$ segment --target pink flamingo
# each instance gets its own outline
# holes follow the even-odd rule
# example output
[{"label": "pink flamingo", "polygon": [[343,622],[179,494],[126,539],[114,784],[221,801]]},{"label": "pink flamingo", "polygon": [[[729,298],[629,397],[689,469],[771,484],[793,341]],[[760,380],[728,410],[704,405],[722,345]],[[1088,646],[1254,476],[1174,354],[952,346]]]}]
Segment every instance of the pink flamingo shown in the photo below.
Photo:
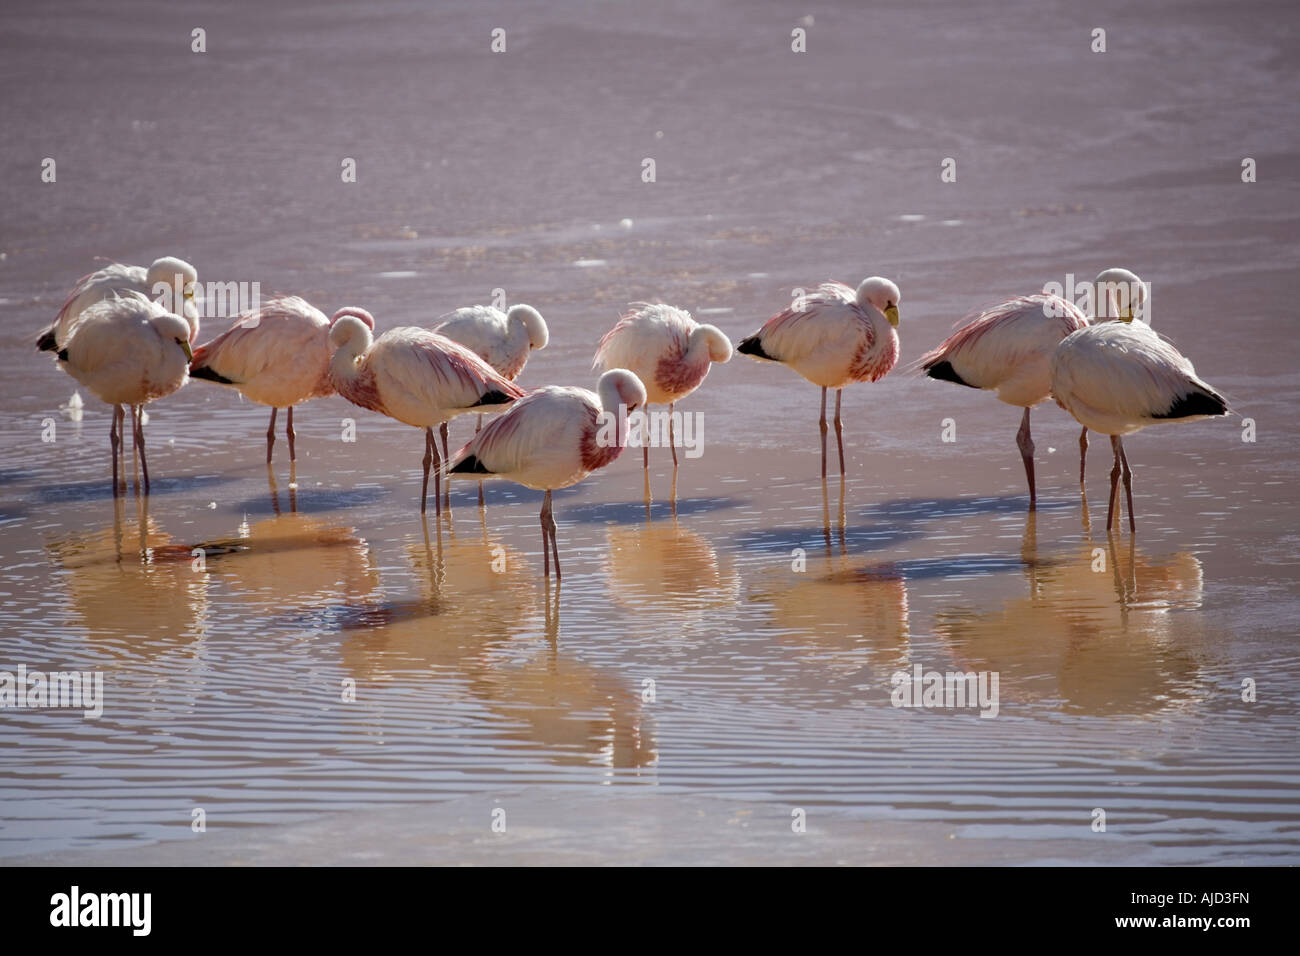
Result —
[{"label": "pink flamingo", "polygon": [[62,306],[53,323],[42,332],[37,341],[37,348],[42,351],[59,351],[67,344],[83,312],[91,306],[117,293],[136,292],[153,300],[153,289],[162,282],[175,290],[183,302],[183,315],[191,329],[189,340],[192,344],[197,338],[200,323],[198,311],[193,302],[197,272],[193,266],[180,258],[164,257],[156,260],[148,267],[125,265],[114,262],[79,279]]},{"label": "pink flamingo", "polygon": [[[1050,357],[1063,338],[1088,325],[1088,319],[1075,305],[1055,295],[1037,294],[1013,298],[977,313],[969,322],[920,359],[920,365],[929,377],[974,388],[994,391],[1001,401],[1025,409],[1016,439],[1026,472],[1031,510],[1036,508],[1034,446],[1030,429],[1030,409],[1050,396]],[[1086,437],[1081,446],[1086,454]]]},{"label": "pink flamingo", "polygon": [[[456,309],[447,320],[434,327],[434,331],[470,349],[507,379],[515,381],[522,372],[533,350],[543,350],[549,342],[549,330],[541,314],[531,306],[518,303],[506,312],[491,306],[473,306]],[[448,425],[445,421],[440,427],[444,458],[448,457]],[[482,414],[478,418],[475,431],[482,430]],[[479,485],[479,504],[483,505],[483,487]]]},{"label": "pink flamingo", "polygon": [[82,311],[65,345],[56,352],[60,366],[72,377],[113,408],[110,440],[113,465],[113,495],[119,494],[118,452],[122,442],[121,427],[124,421],[123,404],[132,406],[133,446],[140,459],[145,494],[150,486],[145,453],[142,412],[144,404],[175,392],[186,383],[192,354],[189,342],[190,327],[184,318],[170,313],[140,293],[127,292],[99,301]]},{"label": "pink flamingo", "polygon": [[[618,368],[629,370],[641,380],[647,395],[646,404],[667,404],[669,408],[669,441],[674,467],[678,465],[672,419],[675,403],[692,393],[704,380],[714,362],[725,363],[731,358],[733,350],[729,339],[715,326],[696,323],[687,311],[664,304],[632,303],[631,308],[602,338],[594,358],[593,368],[603,371]],[[643,467],[648,470],[648,442],[643,449]]]},{"label": "pink flamingo", "polygon": [[[333,323],[329,337],[335,351],[330,362],[330,380],[337,392],[352,403],[424,430],[426,436],[421,511],[427,511],[427,488],[431,464],[440,461],[432,428],[466,411],[496,411],[522,397],[524,392],[464,347],[436,333],[416,327],[393,328],[374,340],[371,328],[355,315],[345,315]],[[440,468],[434,469],[436,512],[441,515]]]},{"label": "pink flamingo", "polygon": [[856,291],[839,282],[827,282],[766,322],[757,332],[741,341],[737,350],[757,359],[785,364],[814,384],[821,386],[821,475],[825,479],[827,460],[827,389],[836,389],[834,424],[837,437],[841,477],[845,474],[841,413],[842,388],[854,383],[879,381],[895,366],[899,353],[898,327],[900,292],[895,282],[875,275],[862,281]]},{"label": "pink flamingo", "polygon": [[1118,502],[1118,483],[1122,474],[1127,500],[1131,533],[1136,531],[1130,472],[1121,437],[1150,425],[1165,422],[1182,422],[1229,414],[1227,399],[1197,376],[1193,364],[1148,326],[1130,318],[1098,323],[1075,331],[1059,343],[1050,359],[1050,389],[1057,402],[1085,428],[1110,436],[1114,455],[1106,530],[1112,529]]},{"label": "pink flamingo", "polygon": [[548,386],[529,393],[500,417],[491,422],[455,455],[448,468],[448,475],[497,476],[545,493],[540,515],[543,536],[544,574],[550,576],[550,559],[553,554],[557,581],[561,575],[552,509],[552,490],[571,486],[615,460],[626,445],[628,412],[646,405],[647,390],[633,372],[613,368],[600,377],[596,393],[580,388]]},{"label": "pink flamingo", "polygon": [[275,296],[260,307],[243,313],[226,332],[195,350],[190,370],[191,377],[234,387],[249,400],[272,408],[267,435],[267,464],[271,464],[278,408],[287,408],[286,432],[291,462],[296,460],[293,407],[310,399],[334,394],[329,372],[331,353],[329,334],[332,323],[344,316],[354,316],[373,330],[374,320],[364,309],[348,307],[338,310],[331,319],[298,296]]},{"label": "pink flamingo", "polygon": [[[1025,409],[1017,438],[1029,484],[1031,510],[1037,506],[1033,457],[1035,448],[1030,431],[1030,408],[1049,397],[1049,362],[1059,341],[1089,323],[1115,320],[1132,321],[1148,314],[1146,286],[1138,276],[1126,269],[1112,268],[1101,271],[1091,287],[1094,317],[1090,318],[1072,303],[1054,295],[1038,294],[1013,298],[969,316],[964,325],[918,361],[929,377],[975,388],[995,391],[999,400]],[[1084,485],[1088,442],[1086,427],[1080,432],[1080,483]]]}]

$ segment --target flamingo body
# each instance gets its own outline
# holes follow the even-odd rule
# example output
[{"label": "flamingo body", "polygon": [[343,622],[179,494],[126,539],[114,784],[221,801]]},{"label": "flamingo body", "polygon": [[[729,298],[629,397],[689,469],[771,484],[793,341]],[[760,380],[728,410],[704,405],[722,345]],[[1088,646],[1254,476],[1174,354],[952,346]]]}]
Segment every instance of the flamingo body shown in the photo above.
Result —
[{"label": "flamingo body", "polygon": [[1123,446],[1123,436],[1152,424],[1167,421],[1187,421],[1228,414],[1227,400],[1196,375],[1193,365],[1169,343],[1143,323],[1123,320],[1096,324],[1073,333],[1059,344],[1051,360],[1051,388],[1056,400],[1087,429],[1110,435],[1114,456],[1106,528],[1112,529],[1119,504],[1118,484],[1122,476],[1128,505],[1130,532],[1136,532],[1131,473]]},{"label": "flamingo body", "polygon": [[549,340],[549,332],[541,314],[528,305],[515,305],[508,312],[489,306],[472,306],[456,310],[448,320],[435,327],[434,331],[468,348],[507,379],[514,380],[521,373],[532,351],[545,348]]},{"label": "flamingo body", "polygon": [[[233,386],[252,402],[276,408],[288,408],[314,398],[335,393],[328,370],[331,354],[329,335],[332,320],[298,296],[277,296],[257,309],[244,313],[226,332],[195,350],[190,372],[193,377]],[[355,315],[373,328],[373,320],[362,310],[348,308],[335,313],[334,321],[343,315]]]},{"label": "flamingo body", "polygon": [[[431,428],[468,411],[494,411],[521,398],[525,393],[467,348],[439,334],[416,327],[395,327],[374,340],[371,329],[355,316],[344,316],[334,323],[329,340],[336,349],[330,363],[330,379],[336,391],[351,402],[426,431],[422,507],[424,511],[430,467],[439,459]],[[441,513],[440,469],[434,469],[436,510]]]},{"label": "flamingo body", "polygon": [[827,282],[796,304],[769,319],[756,333],[741,342],[738,350],[755,358],[785,364],[812,383],[824,388],[839,389],[853,383],[878,381],[895,366],[899,353],[899,340],[892,322],[884,311],[897,308],[899,293],[895,283],[875,277],[864,281],[857,292],[840,282]]},{"label": "flamingo body", "polygon": [[646,390],[634,373],[623,369],[611,369],[601,376],[596,394],[586,389],[552,386],[534,390],[485,427],[451,459],[447,474],[502,477],[529,488],[546,491],[541,512],[545,561],[544,570],[546,574],[553,554],[558,578],[560,570],[551,505],[551,491],[576,484],[592,472],[613,462],[625,446],[627,435],[626,413],[646,404]]},{"label": "flamingo body", "polygon": [[900,292],[895,282],[875,275],[862,281],[856,291],[839,282],[828,282],[767,321],[759,330],[739,343],[738,350],[757,359],[785,364],[822,390],[819,426],[821,441],[821,476],[826,478],[826,402],[828,388],[836,391],[834,422],[842,477],[846,472],[841,414],[842,388],[854,383],[879,381],[896,365],[899,353],[898,325]]},{"label": "flamingo body", "polygon": [[41,351],[58,351],[68,343],[85,310],[117,293],[135,292],[151,298],[156,284],[163,282],[173,285],[178,275],[183,279],[184,317],[191,328],[189,341],[195,341],[199,328],[199,314],[192,301],[193,286],[198,276],[193,266],[183,260],[171,256],[157,259],[149,268],[113,263],[82,277],[69,294],[54,321],[39,337],[37,345]]},{"label": "flamingo body", "polygon": [[1050,397],[1050,360],[1056,348],[1066,336],[1088,325],[1088,318],[1072,303],[1054,295],[1036,294],[1014,298],[984,310],[920,360],[921,366],[930,377],[993,392],[1004,403],[1027,408]]},{"label": "flamingo body", "polygon": [[687,311],[664,304],[633,303],[632,308],[603,336],[594,358],[593,367],[603,371],[618,368],[629,370],[639,378],[645,388],[648,404],[672,404],[691,394],[705,379],[713,362],[726,363],[734,351],[728,338],[717,327],[696,323]]},{"label": "flamingo body", "polygon": [[134,448],[140,459],[144,492],[150,491],[143,430],[143,404],[175,392],[186,383],[192,354],[189,342],[191,324],[138,292],[115,293],[85,309],[80,315],[65,346],[57,351],[57,359],[65,371],[99,398],[114,407],[110,435],[113,470],[113,495],[119,492],[118,451],[121,445],[122,405],[132,405]]},{"label": "flamingo body", "polygon": [[1060,343],[1051,360],[1051,390],[1059,404],[1088,429],[1105,435],[1122,436],[1163,421],[1189,421],[1228,413],[1227,401],[1213,388],[1198,377],[1191,362],[1171,344],[1142,323],[1103,322],[1072,334]]}]

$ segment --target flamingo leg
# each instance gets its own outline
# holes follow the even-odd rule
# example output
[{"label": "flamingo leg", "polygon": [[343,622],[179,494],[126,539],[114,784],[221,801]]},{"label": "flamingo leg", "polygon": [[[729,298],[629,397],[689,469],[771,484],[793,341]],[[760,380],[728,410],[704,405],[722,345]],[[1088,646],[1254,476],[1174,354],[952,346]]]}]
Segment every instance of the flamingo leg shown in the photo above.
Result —
[{"label": "flamingo leg", "polygon": [[111,418],[110,441],[112,460],[112,486],[114,499],[119,496],[119,453],[122,442],[118,429],[120,420],[123,416],[121,405],[114,405]]},{"label": "flamingo leg", "polygon": [[821,440],[821,476],[824,480],[827,475],[827,435],[828,427],[826,417],[827,391],[827,387],[822,387],[819,425]]},{"label": "flamingo leg", "polygon": [[275,425],[278,409],[273,407],[267,432],[267,463],[271,465],[272,459],[272,452],[275,441]]},{"label": "flamingo leg", "polygon": [[1129,515],[1130,532],[1135,534],[1135,518],[1132,491],[1132,474],[1122,444],[1122,438],[1117,438],[1119,457],[1122,468],[1122,477],[1127,499],[1127,503]]},{"label": "flamingo leg", "polygon": [[427,491],[430,468],[433,458],[433,446],[434,442],[432,428],[426,428],[426,443],[425,454],[423,460],[423,476],[421,502],[421,513],[424,514],[427,510]]},{"label": "flamingo leg", "polygon": [[544,567],[544,576],[549,578],[550,572],[550,552],[549,548],[550,526],[548,520],[550,516],[551,502],[551,494],[549,490],[544,495],[539,517],[542,532]]},{"label": "flamingo leg", "polygon": [[296,434],[293,424],[293,413],[294,409],[291,405],[287,411],[287,417],[286,434],[289,446],[291,464],[296,460],[295,442]]},{"label": "flamingo leg", "polygon": [[[439,432],[442,444],[442,452],[443,460],[449,461],[448,442],[449,422],[443,422],[440,426]],[[445,494],[445,501],[448,508],[450,508],[450,481],[448,479]]]},{"label": "flamingo leg", "polygon": [[675,445],[675,438],[673,420],[673,415],[675,404],[674,402],[669,402],[669,430],[670,446],[674,467],[676,469],[678,462]]},{"label": "flamingo leg", "polygon": [[[481,479],[478,483],[478,504],[481,509],[485,506],[484,489],[484,483]],[[482,430],[483,414],[478,414],[475,431],[476,435]]]},{"label": "flamingo leg", "polygon": [[1081,455],[1080,462],[1080,480],[1081,488],[1085,487],[1086,465],[1086,457],[1089,444],[1087,435],[1089,430],[1085,426],[1082,430],[1079,442]]},{"label": "flamingo leg", "polygon": [[143,488],[146,495],[150,493],[150,483],[147,466],[143,422],[143,405],[134,407],[133,416],[135,431],[134,443],[138,451],[143,479]]},{"label": "flamingo leg", "polygon": [[557,584],[561,577],[561,573],[556,532],[556,525],[553,515],[550,490],[546,498],[547,518],[551,548],[555,569],[555,573]]},{"label": "flamingo leg", "polygon": [[1111,442],[1114,453],[1114,464],[1111,474],[1111,482],[1107,518],[1107,532],[1112,531],[1114,515],[1118,498],[1118,484],[1121,473],[1120,445],[1118,436],[1111,436]]},{"label": "flamingo leg", "polygon": [[840,473],[842,478],[846,475],[846,470],[842,432],[841,409],[842,389],[838,389],[836,396],[834,422],[834,426],[837,438],[839,460],[840,462]]},{"label": "flamingo leg", "polygon": [[1032,440],[1030,428],[1030,408],[1026,406],[1020,428],[1017,433],[1017,444],[1022,456],[1028,484],[1030,500],[1030,511],[1036,510],[1036,497],[1034,457],[1035,446]]}]

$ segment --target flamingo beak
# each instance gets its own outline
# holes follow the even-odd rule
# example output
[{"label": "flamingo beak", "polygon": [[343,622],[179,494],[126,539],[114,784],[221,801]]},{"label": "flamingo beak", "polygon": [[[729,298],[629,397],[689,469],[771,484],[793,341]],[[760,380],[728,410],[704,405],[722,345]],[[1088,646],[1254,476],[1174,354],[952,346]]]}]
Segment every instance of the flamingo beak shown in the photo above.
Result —
[{"label": "flamingo beak", "polygon": [[884,315],[893,327],[897,328],[899,326],[900,318],[898,307],[894,304],[884,310]]},{"label": "flamingo beak", "polygon": [[179,343],[186,357],[188,362],[193,362],[193,355],[190,343],[186,340],[178,340]]}]

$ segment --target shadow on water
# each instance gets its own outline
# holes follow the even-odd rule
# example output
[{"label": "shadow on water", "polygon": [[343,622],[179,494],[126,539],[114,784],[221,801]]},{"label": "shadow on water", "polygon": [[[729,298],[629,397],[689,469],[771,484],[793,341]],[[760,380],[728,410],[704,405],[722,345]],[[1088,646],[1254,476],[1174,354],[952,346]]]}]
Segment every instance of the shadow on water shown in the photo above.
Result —
[{"label": "shadow on water", "polygon": [[[88,502],[113,499],[110,477],[91,481],[48,485],[33,489],[32,496],[41,503],[65,503]],[[155,477],[151,475],[150,497],[157,498],[161,496],[205,490],[235,481],[232,476],[216,475],[207,475],[183,477],[167,476]]]}]

